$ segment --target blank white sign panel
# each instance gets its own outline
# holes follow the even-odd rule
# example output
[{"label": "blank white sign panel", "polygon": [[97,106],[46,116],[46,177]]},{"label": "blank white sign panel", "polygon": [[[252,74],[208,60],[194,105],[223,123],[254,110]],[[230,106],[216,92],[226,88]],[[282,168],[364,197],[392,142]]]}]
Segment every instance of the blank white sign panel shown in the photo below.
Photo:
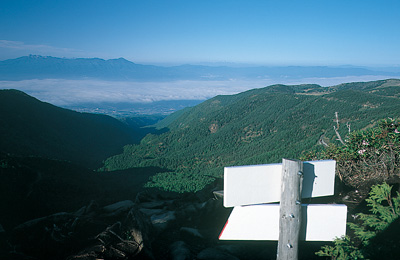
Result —
[{"label": "blank white sign panel", "polygon": [[[281,190],[281,184],[282,164],[269,164],[265,165],[256,165],[246,166],[224,167],[224,206],[229,207],[276,202],[280,202]],[[311,161],[303,163],[303,182],[302,197],[305,198],[327,196],[334,194],[334,187],[336,162],[333,160],[324,160],[322,161]]]},{"label": "blank white sign panel", "polygon": [[[261,204],[263,205],[239,206],[234,208],[219,237],[220,240],[279,240],[279,204]],[[333,241],[336,237],[340,237],[346,234],[347,205],[321,204],[311,204],[309,205],[302,205],[302,214],[303,218],[300,236],[300,240],[313,241]]]}]

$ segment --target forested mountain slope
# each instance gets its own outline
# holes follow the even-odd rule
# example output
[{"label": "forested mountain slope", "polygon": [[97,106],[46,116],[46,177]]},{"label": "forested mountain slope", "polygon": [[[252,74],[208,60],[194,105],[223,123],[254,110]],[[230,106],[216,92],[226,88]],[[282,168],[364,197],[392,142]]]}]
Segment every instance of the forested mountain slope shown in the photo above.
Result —
[{"label": "forested mountain slope", "polygon": [[378,120],[388,117],[397,117],[400,113],[400,80],[383,80],[374,82],[358,83],[351,83],[327,88],[316,85],[303,85],[295,86],[275,85],[230,96],[218,96],[183,112],[172,120],[167,117],[165,125],[171,130],[159,136],[149,135],[143,139],[139,145],[126,145],[122,154],[110,158],[106,161],[103,169],[108,170],[126,169],[133,167],[156,166],[169,169],[171,173],[164,173],[154,176],[149,185],[179,191],[191,191],[200,189],[215,177],[222,177],[224,166],[279,162],[282,157],[298,158],[305,151],[319,148],[321,140],[327,143],[336,141],[336,136],[332,126],[336,126],[335,111],[339,116],[339,132],[344,136],[348,133],[347,122],[352,130],[361,129],[375,124]]},{"label": "forested mountain slope", "polygon": [[81,113],[57,107],[40,101],[20,91],[14,90],[0,90],[0,152],[2,152],[25,156],[38,156],[62,160],[66,160],[90,167],[98,167],[103,160],[112,155],[118,153],[123,145],[137,142],[135,131],[119,121],[109,116]]}]

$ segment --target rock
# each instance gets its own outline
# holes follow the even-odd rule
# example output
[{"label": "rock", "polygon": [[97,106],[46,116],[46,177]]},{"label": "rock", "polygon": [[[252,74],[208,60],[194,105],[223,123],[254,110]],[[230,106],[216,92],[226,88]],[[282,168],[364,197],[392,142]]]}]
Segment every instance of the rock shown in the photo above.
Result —
[{"label": "rock", "polygon": [[186,215],[192,215],[196,214],[197,210],[197,208],[192,204],[187,205],[184,209],[185,210],[183,210]]},{"label": "rock", "polygon": [[133,256],[137,255],[143,248],[143,244],[140,244],[135,241],[126,240],[115,244],[114,247],[115,248],[128,255]]},{"label": "rock", "polygon": [[130,200],[124,200],[126,201],[121,201],[107,206],[103,207],[103,211],[108,213],[112,213],[113,215],[117,215],[121,213],[122,212],[128,212],[134,205],[134,203]]},{"label": "rock", "polygon": [[188,260],[193,259],[192,255],[187,245],[184,241],[177,241],[173,243],[172,243],[170,247],[170,256],[172,260]]},{"label": "rock", "polygon": [[213,191],[214,198],[218,200],[223,200],[224,195],[224,191],[223,190],[219,190],[217,191]]},{"label": "rock", "polygon": [[230,210],[223,207],[221,201],[217,201],[211,194],[204,201],[195,195],[185,196],[175,194],[151,192],[147,191],[137,195],[134,203],[129,200],[121,201],[101,208],[93,201],[88,205],[72,213],[61,213],[24,223],[18,230],[19,234],[13,245],[24,254],[39,259],[66,259],[70,260],[109,259],[175,259],[179,260],[192,259],[252,259],[246,251],[246,247],[229,247],[218,242],[218,235],[229,214]]},{"label": "rock", "polygon": [[126,253],[120,250],[113,247],[114,246],[109,246],[104,255],[104,258],[113,259],[130,259],[127,257],[129,257]]},{"label": "rock", "polygon": [[141,251],[144,247],[145,250],[151,249],[152,238],[154,237],[154,230],[149,218],[145,216],[138,210],[132,209],[127,215],[125,220],[123,223],[126,228],[125,234],[128,240],[135,241],[139,246]]},{"label": "rock", "polygon": [[97,203],[93,200],[92,200],[89,205],[85,206],[84,206],[73,214],[77,216],[87,215],[92,212],[94,212],[98,211],[99,207]]},{"label": "rock", "polygon": [[156,209],[161,209],[167,204],[163,201],[152,201],[148,202],[144,202],[140,204],[140,207],[143,208],[149,209],[153,209],[158,208]]},{"label": "rock", "polygon": [[160,209],[154,209],[140,208],[139,210],[144,214],[147,216],[158,215],[162,214],[163,211],[164,213],[164,210]]},{"label": "rock", "polygon": [[88,247],[82,251],[75,255],[70,256],[67,260],[80,259],[92,259],[86,257],[96,257],[93,259],[135,259],[140,254],[143,256],[139,259],[152,259],[150,245],[146,235],[135,229],[130,230],[120,222],[117,222],[110,226],[105,230],[96,236],[94,241],[94,245]]},{"label": "rock", "polygon": [[91,206],[84,207],[74,213],[60,213],[29,221],[20,225],[13,230],[13,238],[12,242],[16,248],[20,248],[22,254],[40,259],[64,259],[68,256],[68,260],[79,259],[135,259],[139,254],[142,259],[152,259],[151,248],[152,226],[148,217],[147,217],[137,209],[132,201],[122,201],[117,203],[112,204],[100,209],[96,209]]},{"label": "rock", "polygon": [[151,219],[151,222],[155,228],[156,228],[160,231],[165,230],[170,224],[170,223],[176,219],[174,211],[167,211],[161,214],[152,215],[150,219]]},{"label": "rock", "polygon": [[77,255],[71,256],[66,259],[69,260],[98,260],[97,255],[102,254],[104,253],[106,249],[105,248],[103,245],[96,245],[94,246],[89,248]]},{"label": "rock", "polygon": [[203,250],[197,255],[197,259],[202,260],[238,260],[240,259],[236,257],[225,252],[223,252],[215,248],[207,248]]},{"label": "rock", "polygon": [[207,201],[203,202],[194,204],[198,211],[199,210],[203,210],[207,205]]},{"label": "rock", "polygon": [[204,237],[197,229],[193,228],[185,227],[181,227],[180,229],[180,233],[181,237],[186,239],[189,240],[198,239],[204,239]]}]

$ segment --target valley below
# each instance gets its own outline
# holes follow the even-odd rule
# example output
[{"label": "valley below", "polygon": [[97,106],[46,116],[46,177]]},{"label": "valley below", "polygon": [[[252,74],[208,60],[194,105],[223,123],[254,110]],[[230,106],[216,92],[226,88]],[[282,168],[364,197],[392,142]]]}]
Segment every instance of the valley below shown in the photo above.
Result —
[{"label": "valley below", "polygon": [[[367,200],[372,186],[384,182],[391,184],[394,198],[400,184],[400,145],[399,129],[400,101],[400,79],[388,79],[367,82],[355,82],[326,87],[314,84],[288,85],[279,84],[228,95],[219,95],[204,101],[184,101],[158,104],[163,107],[173,107],[174,113],[150,113],[152,107],[145,108],[142,114],[125,114],[123,110],[129,108],[128,102],[111,117],[112,106],[93,114],[92,108],[78,112],[41,101],[19,90],[0,90],[0,206],[0,259],[256,259],[276,259],[277,241],[222,241],[218,239],[232,209],[223,207],[223,197],[215,191],[222,191],[224,167],[231,166],[279,163],[284,158],[307,160],[337,159],[335,196],[313,199],[309,203],[347,204],[348,209],[348,222],[359,223],[358,212],[369,213]],[[367,245],[356,244],[372,259],[389,259],[398,254],[399,236],[399,220],[395,219],[389,228],[377,233],[379,237]],[[314,254],[329,242],[300,242],[300,259],[322,259]],[[349,229],[348,235],[354,236],[354,231]],[[345,140],[341,144],[339,136]]]}]

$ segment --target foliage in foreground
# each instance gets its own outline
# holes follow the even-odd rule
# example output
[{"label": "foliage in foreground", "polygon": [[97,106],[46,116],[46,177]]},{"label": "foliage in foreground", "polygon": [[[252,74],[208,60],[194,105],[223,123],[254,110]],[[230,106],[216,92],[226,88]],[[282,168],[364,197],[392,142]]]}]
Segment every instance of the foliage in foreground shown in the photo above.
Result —
[{"label": "foliage in foreground", "polygon": [[344,237],[336,239],[333,241],[334,245],[332,246],[328,245],[322,246],[321,250],[317,252],[316,251],[316,255],[323,257],[329,257],[332,259],[337,260],[360,259],[365,259],[365,258],[362,252],[355,246],[353,242],[350,238],[349,236],[344,236]]},{"label": "foliage in foreground", "polygon": [[341,180],[347,185],[354,187],[358,187],[372,183],[380,183],[400,174],[400,123],[396,120],[389,118],[380,121],[376,127],[351,132],[348,136],[343,145],[336,145],[331,143],[326,149],[320,152],[312,154],[312,153],[307,154],[302,158],[315,160],[322,159],[333,159],[337,161],[337,173]]},{"label": "foliage in foreground", "polygon": [[333,246],[326,245],[322,247],[320,251],[316,252],[316,255],[321,256],[327,256],[333,259],[343,260],[348,259],[366,259],[369,254],[368,246],[370,245],[370,241],[379,233],[387,229],[392,222],[400,216],[400,195],[397,191],[397,196],[393,198],[392,195],[392,187],[385,183],[372,186],[369,196],[370,197],[366,199],[367,205],[370,209],[371,214],[358,213],[355,218],[358,219],[358,223],[348,223],[349,227],[354,231],[354,239],[347,236],[335,240]]},{"label": "foliage in foreground", "polygon": [[[366,201],[371,214],[360,213],[355,215],[354,223],[348,223],[349,228],[352,230],[351,235],[336,239],[332,245],[326,245],[322,247],[320,251],[316,252],[316,255],[340,260],[351,259],[365,259],[379,255],[379,249],[374,243],[376,236],[386,230],[390,224],[394,222],[400,215],[400,196],[398,192],[396,197],[392,197],[392,187],[385,182],[400,175],[400,125],[399,121],[389,118],[377,122],[377,126],[361,130],[350,132],[344,141],[340,140],[340,144],[334,144],[330,143],[324,150],[317,152],[311,152],[303,156],[303,160],[333,159],[337,161],[337,174],[344,184],[354,187],[367,187],[374,183],[384,183],[373,185]],[[338,133],[338,140],[342,138]]]}]

